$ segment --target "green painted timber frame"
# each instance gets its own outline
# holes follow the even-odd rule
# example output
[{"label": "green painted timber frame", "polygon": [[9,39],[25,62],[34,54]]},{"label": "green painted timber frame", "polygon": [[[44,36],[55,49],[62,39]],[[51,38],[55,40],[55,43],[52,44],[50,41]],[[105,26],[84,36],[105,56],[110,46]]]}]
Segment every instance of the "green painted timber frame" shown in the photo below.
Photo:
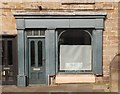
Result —
[{"label": "green painted timber frame", "polygon": [[93,62],[94,66],[93,69],[93,73],[96,75],[101,75],[103,74],[102,57],[102,33],[104,30],[104,24],[105,16],[108,15],[104,12],[18,12],[13,14],[15,17],[17,26],[18,40],[18,70],[17,85],[20,86],[26,86],[29,84],[28,81],[28,56],[27,58],[28,53],[26,49],[27,49],[27,44],[26,46],[27,41],[26,32],[25,34],[26,29],[35,29],[46,28],[45,35],[45,39],[46,57],[46,83],[44,84],[48,84],[48,75],[55,75],[57,71],[56,53],[56,29],[61,28],[70,28],[89,29],[93,29],[93,45],[92,43],[93,49]]}]

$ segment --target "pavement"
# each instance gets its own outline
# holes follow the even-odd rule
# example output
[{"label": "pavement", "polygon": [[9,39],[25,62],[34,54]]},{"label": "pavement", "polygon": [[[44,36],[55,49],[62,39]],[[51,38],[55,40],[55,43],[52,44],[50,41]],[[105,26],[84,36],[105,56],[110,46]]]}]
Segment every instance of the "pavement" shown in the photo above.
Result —
[{"label": "pavement", "polygon": [[58,85],[47,86],[45,85],[30,85],[26,87],[22,87],[13,85],[5,85],[1,86],[2,93],[3,92],[109,92],[109,86],[105,84],[98,84],[100,85],[96,84],[60,84]]}]

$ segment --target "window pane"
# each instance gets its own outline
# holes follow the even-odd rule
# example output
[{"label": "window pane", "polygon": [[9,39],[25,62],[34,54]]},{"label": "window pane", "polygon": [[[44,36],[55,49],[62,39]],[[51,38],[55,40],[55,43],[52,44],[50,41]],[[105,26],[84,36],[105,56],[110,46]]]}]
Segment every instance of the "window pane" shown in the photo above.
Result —
[{"label": "window pane", "polygon": [[12,65],[13,64],[13,60],[12,49],[13,51],[12,46],[12,41],[10,39],[7,43],[7,47],[8,55],[8,65]]},{"label": "window pane", "polygon": [[4,59],[5,55],[4,53],[5,51],[4,52],[5,48],[4,50],[5,46],[4,47],[5,43],[3,39],[2,41],[2,65],[4,65],[5,64]]},{"label": "window pane", "polygon": [[35,30],[32,29],[30,30],[26,30],[27,36],[45,36],[45,29],[33,29]]},{"label": "window pane", "polygon": [[32,36],[32,31],[30,30],[28,31],[27,32],[27,36]]},{"label": "window pane", "polygon": [[36,35],[34,36],[39,35],[39,31],[38,30],[34,30],[34,35]]},{"label": "window pane", "polygon": [[31,47],[30,48],[31,52],[30,50],[31,54],[30,52],[31,60],[31,66],[33,66],[34,68],[35,64],[35,45],[34,41],[31,41],[30,45]]},{"label": "window pane", "polygon": [[[62,33],[63,32],[58,32],[59,40],[59,44],[68,45],[91,45],[91,39],[90,35],[86,32],[82,30],[81,31],[79,30],[66,30],[66,32]],[[92,34],[90,30],[89,32],[91,34]]]},{"label": "window pane", "polygon": [[38,43],[38,66],[42,66],[42,42],[40,40]]},{"label": "window pane", "polygon": [[40,30],[40,35],[44,36],[45,34],[45,30]]}]

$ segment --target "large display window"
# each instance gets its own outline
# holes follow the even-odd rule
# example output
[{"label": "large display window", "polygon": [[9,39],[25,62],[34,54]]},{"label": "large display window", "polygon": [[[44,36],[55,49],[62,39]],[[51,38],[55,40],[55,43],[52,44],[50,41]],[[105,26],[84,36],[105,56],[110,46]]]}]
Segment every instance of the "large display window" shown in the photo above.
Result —
[{"label": "large display window", "polygon": [[88,29],[90,30],[73,29],[67,29],[63,30],[58,30],[58,66],[59,72],[74,72],[78,71],[79,72],[88,71],[88,72],[92,71],[92,30]]}]

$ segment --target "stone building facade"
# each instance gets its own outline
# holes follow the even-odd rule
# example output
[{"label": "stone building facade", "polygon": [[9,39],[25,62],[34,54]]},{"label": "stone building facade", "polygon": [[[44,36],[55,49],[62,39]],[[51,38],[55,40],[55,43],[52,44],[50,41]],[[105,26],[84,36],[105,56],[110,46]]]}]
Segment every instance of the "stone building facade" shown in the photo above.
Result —
[{"label": "stone building facade", "polygon": [[17,27],[16,20],[14,16],[14,13],[21,12],[26,13],[31,12],[42,13],[42,12],[46,13],[57,12],[55,13],[61,12],[66,13],[66,12],[70,13],[81,12],[85,12],[89,13],[94,12],[102,12],[106,13],[106,15],[104,21],[103,38],[102,44],[103,42],[102,49],[102,61],[103,75],[99,76],[95,76],[95,83],[109,83],[110,75],[110,64],[113,59],[118,53],[118,49],[119,37],[120,37],[118,33],[119,28],[118,27],[118,10],[120,10],[119,7],[119,2],[96,2],[92,0],[81,0],[83,1],[76,0],[78,1],[72,0],[62,0],[64,1],[56,0],[48,1],[40,0],[31,2],[26,0],[26,3],[25,1],[9,2],[5,1],[7,2],[2,1],[0,4],[0,19],[1,17],[0,23],[1,31],[0,29],[0,34],[3,35],[17,35]]}]

